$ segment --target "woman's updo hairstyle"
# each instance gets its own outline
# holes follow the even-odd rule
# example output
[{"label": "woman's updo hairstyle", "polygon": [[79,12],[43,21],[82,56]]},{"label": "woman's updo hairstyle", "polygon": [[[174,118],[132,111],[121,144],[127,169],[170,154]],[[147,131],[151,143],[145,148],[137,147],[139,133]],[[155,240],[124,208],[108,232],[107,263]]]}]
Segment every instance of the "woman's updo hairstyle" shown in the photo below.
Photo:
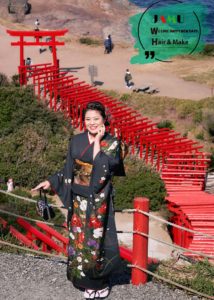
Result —
[{"label": "woman's updo hairstyle", "polygon": [[98,111],[103,118],[104,120],[104,125],[107,126],[109,125],[109,123],[107,119],[105,108],[103,104],[101,102],[97,101],[91,101],[93,102],[89,102],[86,107],[83,111],[83,121],[85,120],[85,116],[87,111],[91,110],[95,110]]}]

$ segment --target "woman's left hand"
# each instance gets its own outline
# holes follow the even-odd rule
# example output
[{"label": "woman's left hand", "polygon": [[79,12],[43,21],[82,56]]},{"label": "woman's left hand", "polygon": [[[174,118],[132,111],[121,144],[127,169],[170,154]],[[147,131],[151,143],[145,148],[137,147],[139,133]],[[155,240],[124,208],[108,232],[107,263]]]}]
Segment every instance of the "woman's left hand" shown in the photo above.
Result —
[{"label": "woman's left hand", "polygon": [[50,183],[47,179],[46,181],[44,181],[37,185],[35,188],[31,189],[31,191],[35,191],[41,189],[41,188],[46,190],[50,187]]}]

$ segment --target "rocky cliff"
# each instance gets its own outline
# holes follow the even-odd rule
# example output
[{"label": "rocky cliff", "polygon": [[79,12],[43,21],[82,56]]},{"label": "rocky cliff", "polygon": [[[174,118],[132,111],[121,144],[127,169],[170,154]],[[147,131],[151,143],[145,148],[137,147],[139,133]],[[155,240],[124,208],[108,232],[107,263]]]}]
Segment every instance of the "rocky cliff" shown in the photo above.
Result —
[{"label": "rocky cliff", "polygon": [[[111,34],[114,40],[121,43],[130,43],[132,39],[128,22],[129,17],[137,12],[137,8],[127,0],[60,0],[62,1],[54,0],[30,0],[29,2],[32,6],[31,13],[22,17],[18,21],[33,28],[36,18],[39,18],[41,27],[43,28],[52,29],[67,28],[71,36],[76,37],[88,35],[88,36],[96,38],[103,39],[106,35]],[[7,7],[7,1],[3,0],[0,0],[0,13],[3,18],[14,22],[17,21],[17,16],[8,14]]]}]

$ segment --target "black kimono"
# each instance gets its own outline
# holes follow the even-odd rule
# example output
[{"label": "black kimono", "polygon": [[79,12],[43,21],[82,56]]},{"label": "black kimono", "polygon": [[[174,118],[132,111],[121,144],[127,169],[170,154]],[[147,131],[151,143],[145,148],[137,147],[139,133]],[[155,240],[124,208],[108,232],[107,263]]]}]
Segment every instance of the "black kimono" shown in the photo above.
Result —
[{"label": "black kimono", "polygon": [[115,138],[106,132],[100,143],[101,149],[93,161],[93,149],[94,143],[90,143],[88,137],[88,132],[84,132],[73,137],[69,145],[66,163],[62,171],[49,178],[52,187],[60,197],[63,203],[68,210],[69,243],[68,250],[68,257],[67,276],[73,283],[76,287],[96,290],[105,288],[108,284],[108,276],[120,267],[120,258],[113,211],[111,177],[114,175],[125,176],[123,166],[120,154],[120,142]]}]

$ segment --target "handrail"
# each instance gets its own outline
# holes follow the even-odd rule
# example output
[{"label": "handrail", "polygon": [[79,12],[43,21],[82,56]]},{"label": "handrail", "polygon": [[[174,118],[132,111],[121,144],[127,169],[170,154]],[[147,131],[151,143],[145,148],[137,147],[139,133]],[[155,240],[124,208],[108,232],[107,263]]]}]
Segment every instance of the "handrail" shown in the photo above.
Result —
[{"label": "handrail", "polygon": [[[201,235],[205,237],[210,237],[208,238],[214,239],[214,235],[212,235],[201,232],[184,227],[173,223],[165,220],[159,217],[155,216],[150,213],[147,213],[141,210],[132,209],[128,209],[118,210],[116,208],[115,212],[129,213],[138,212],[139,212],[143,214],[159,221],[166,224],[182,230],[195,234],[197,234]],[[2,193],[13,197],[34,203],[38,202],[37,201],[26,197],[24,197],[11,193],[5,191],[0,189],[0,193]],[[52,204],[50,205],[53,207],[65,209],[66,209],[65,207],[61,206],[60,207],[56,205]],[[53,223],[49,223],[41,221],[42,222],[48,225],[53,225]],[[55,224],[54,226],[61,226],[56,224]]]}]

